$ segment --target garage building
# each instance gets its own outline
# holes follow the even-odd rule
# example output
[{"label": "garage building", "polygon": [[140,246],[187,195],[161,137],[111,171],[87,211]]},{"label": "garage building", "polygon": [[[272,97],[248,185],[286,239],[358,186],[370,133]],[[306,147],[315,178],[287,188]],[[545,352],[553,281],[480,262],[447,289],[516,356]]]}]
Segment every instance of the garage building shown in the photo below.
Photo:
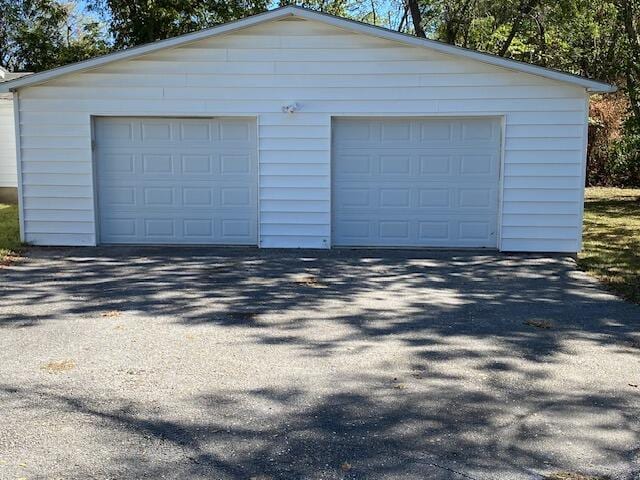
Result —
[{"label": "garage building", "polygon": [[397,247],[487,248],[505,251],[575,252],[580,251],[589,94],[615,91],[612,86],[589,79],[423,39],[297,7],[289,6],[206,30],[134,48],[0,84],[0,92],[13,92],[18,126],[18,186],[23,240],[40,245],[156,244],[251,245],[286,248]]}]

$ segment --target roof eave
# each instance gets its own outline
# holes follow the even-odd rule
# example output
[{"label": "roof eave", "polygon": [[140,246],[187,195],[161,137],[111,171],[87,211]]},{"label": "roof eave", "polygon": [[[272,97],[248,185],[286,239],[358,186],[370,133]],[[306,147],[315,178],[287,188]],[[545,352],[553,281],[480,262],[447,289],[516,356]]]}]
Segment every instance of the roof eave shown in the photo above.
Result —
[{"label": "roof eave", "polygon": [[618,89],[618,87],[614,85],[608,84],[602,84],[595,87],[587,87],[587,92],[591,94],[606,93],[615,93]]}]

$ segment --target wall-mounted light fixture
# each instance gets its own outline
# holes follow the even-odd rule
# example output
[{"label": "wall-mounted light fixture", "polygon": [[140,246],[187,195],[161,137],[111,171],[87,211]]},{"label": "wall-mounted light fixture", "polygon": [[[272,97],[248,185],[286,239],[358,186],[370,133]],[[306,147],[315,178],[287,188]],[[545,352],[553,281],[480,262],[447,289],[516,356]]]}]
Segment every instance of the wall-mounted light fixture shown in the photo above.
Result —
[{"label": "wall-mounted light fixture", "polygon": [[296,112],[298,111],[300,107],[297,102],[293,102],[286,105],[282,106],[282,112],[291,114]]}]

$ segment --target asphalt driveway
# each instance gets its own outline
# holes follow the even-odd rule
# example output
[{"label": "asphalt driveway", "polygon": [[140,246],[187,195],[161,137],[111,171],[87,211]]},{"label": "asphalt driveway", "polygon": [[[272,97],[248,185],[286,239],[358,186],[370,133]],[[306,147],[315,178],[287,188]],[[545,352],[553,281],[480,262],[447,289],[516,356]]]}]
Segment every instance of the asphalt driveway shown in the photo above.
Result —
[{"label": "asphalt driveway", "polygon": [[576,269],[572,259],[548,256],[394,251],[305,251],[111,248],[107,249],[31,249],[27,259],[0,272],[0,478],[94,478],[349,479],[538,479],[553,472],[576,471],[618,479],[640,479],[640,308],[617,299]]}]

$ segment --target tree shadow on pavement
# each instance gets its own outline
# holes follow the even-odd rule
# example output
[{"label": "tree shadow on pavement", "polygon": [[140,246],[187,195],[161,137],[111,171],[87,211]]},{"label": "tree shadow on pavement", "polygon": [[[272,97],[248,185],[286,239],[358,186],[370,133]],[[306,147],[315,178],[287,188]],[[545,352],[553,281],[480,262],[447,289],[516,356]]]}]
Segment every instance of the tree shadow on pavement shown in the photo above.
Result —
[{"label": "tree shadow on pavement", "polygon": [[[613,388],[591,384],[578,365],[564,373],[578,346],[603,349],[625,361],[640,354],[637,332],[640,307],[613,298],[575,269],[573,260],[557,256],[459,252],[381,251],[286,251],[239,249],[92,248],[88,249],[32,249],[29,260],[1,271],[0,330],[36,328],[54,321],[93,319],[108,311],[124,312],[131,317],[167,321],[186,330],[205,327],[237,333],[241,345],[262,346],[274,355],[287,351],[302,362],[324,362],[358,355],[368,349],[389,349],[402,355],[402,366],[375,364],[370,369],[338,373],[332,386],[313,384],[313,371],[304,372],[296,388],[286,384],[241,388],[205,384],[198,393],[165,397],[155,406],[107,391],[69,393],[61,385],[2,382],[0,410],[46,415],[62,411],[102,453],[93,473],[84,462],[74,462],[74,452],[59,452],[68,465],[57,474],[70,477],[315,479],[336,478],[530,479],[564,466],[630,479],[638,469],[638,402],[625,385]],[[116,437],[126,448],[114,447]]]}]

